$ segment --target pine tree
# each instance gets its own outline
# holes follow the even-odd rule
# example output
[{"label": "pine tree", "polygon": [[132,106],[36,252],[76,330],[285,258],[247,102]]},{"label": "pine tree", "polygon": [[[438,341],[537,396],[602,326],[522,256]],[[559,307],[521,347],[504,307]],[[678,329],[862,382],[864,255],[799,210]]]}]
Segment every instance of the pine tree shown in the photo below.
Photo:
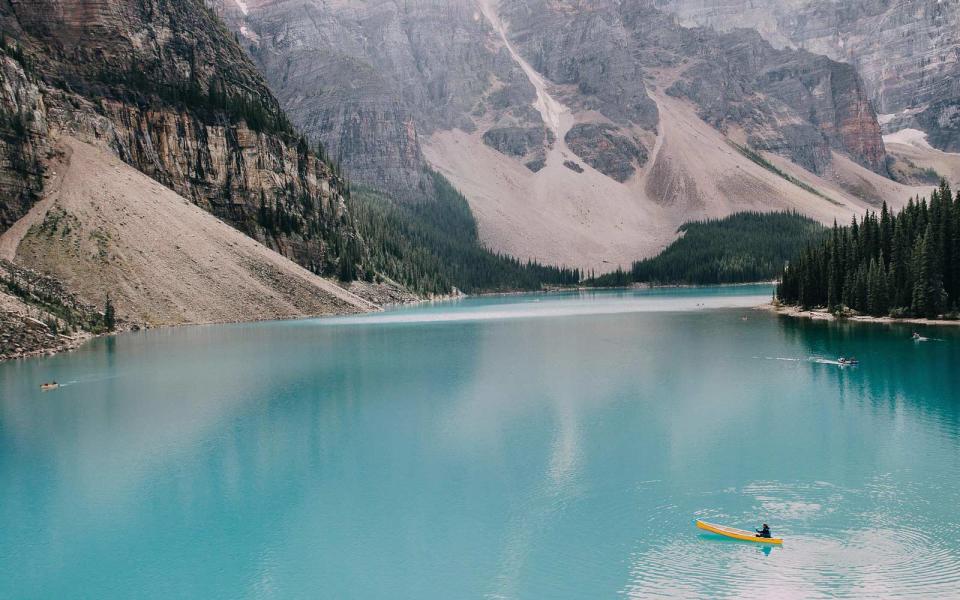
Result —
[{"label": "pine tree", "polygon": [[887,274],[883,265],[883,257],[879,259],[872,259],[870,265],[868,277],[868,301],[867,312],[874,316],[886,316],[889,312],[889,305],[887,279]]},{"label": "pine tree", "polygon": [[113,331],[116,327],[116,319],[115,308],[108,293],[105,300],[104,317],[104,325],[108,331]]},{"label": "pine tree", "polygon": [[951,274],[951,286],[948,291],[952,298],[953,302],[951,308],[955,311],[960,310],[960,190],[958,190],[954,202],[952,212],[953,222],[951,239],[952,239],[950,256],[948,261]]},{"label": "pine tree", "polygon": [[841,236],[836,221],[834,221],[829,248],[827,306],[832,312],[838,307],[842,299],[843,277],[843,261],[841,253],[840,242]]}]

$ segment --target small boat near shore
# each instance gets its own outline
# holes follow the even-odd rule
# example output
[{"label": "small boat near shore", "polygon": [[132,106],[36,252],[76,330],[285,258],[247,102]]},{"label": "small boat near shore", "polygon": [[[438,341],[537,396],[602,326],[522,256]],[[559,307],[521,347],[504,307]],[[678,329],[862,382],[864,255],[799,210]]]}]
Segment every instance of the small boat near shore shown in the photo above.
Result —
[{"label": "small boat near shore", "polygon": [[701,529],[726,537],[743,541],[758,543],[781,545],[784,541],[780,538],[765,538],[757,536],[754,532],[739,529],[726,526],[709,523],[701,520],[696,520],[696,526]]},{"label": "small boat near shore", "polygon": [[54,380],[54,382],[44,383],[39,386],[42,391],[49,391],[57,389],[61,386]]},{"label": "small boat near shore", "polygon": [[838,359],[838,363],[843,366],[852,366],[859,365],[859,361],[856,357],[849,358],[841,357]]}]

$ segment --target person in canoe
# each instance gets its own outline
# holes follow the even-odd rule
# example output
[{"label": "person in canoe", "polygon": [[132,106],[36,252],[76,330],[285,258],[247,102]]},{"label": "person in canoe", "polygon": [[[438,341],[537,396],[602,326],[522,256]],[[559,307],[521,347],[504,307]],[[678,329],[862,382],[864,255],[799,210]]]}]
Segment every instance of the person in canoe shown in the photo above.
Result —
[{"label": "person in canoe", "polygon": [[758,533],[756,537],[763,538],[768,538],[768,539],[772,537],[771,531],[768,524],[764,523],[761,530],[754,530]]}]

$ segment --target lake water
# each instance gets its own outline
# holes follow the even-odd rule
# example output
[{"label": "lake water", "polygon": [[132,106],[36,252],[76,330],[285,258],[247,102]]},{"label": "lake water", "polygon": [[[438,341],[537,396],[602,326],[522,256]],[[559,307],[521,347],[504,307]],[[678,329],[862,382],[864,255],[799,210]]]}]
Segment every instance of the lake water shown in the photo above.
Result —
[{"label": "lake water", "polygon": [[[356,318],[185,328],[100,339],[69,355],[0,364],[0,598],[144,598],[577,599],[668,597],[928,597],[960,595],[960,329],[926,329],[931,341],[913,343],[909,327],[799,322],[748,308],[770,299],[768,286],[477,298]],[[780,549],[718,539],[693,527],[694,517],[748,529],[766,521],[786,542]],[[857,355],[863,365],[842,368],[831,359]],[[39,383],[55,378],[66,386],[41,393]]]}]

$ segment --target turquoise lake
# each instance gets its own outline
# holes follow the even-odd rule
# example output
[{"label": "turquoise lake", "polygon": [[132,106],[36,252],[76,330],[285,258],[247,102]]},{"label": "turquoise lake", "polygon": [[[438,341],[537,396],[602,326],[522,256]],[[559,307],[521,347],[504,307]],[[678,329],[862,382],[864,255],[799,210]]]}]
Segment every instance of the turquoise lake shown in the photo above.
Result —
[{"label": "turquoise lake", "polygon": [[[924,328],[928,341],[913,342],[911,327],[798,321],[751,308],[770,299],[769,286],[483,297],[402,309],[361,317],[158,330],[97,340],[70,354],[0,364],[0,598],[224,598],[493,599],[928,597],[960,595],[960,328]],[[747,529],[766,523],[786,541],[781,549],[719,539],[693,527],[695,517]],[[834,359],[854,354],[862,363],[842,368]],[[66,385],[41,393],[39,384],[52,379]]]}]

